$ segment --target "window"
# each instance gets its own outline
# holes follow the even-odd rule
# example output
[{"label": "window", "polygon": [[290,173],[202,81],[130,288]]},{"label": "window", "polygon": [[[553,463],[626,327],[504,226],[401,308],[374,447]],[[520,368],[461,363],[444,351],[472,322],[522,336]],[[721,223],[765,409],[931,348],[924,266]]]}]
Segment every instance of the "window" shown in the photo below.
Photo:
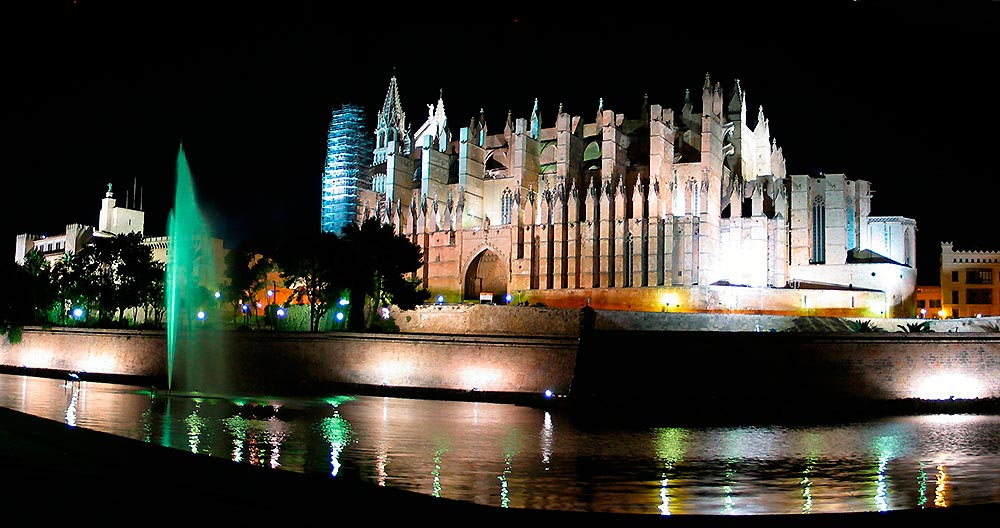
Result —
[{"label": "window", "polygon": [[959,302],[959,291],[955,290],[951,292],[951,303],[954,304],[958,304]]},{"label": "window", "polygon": [[917,307],[920,308],[925,308],[926,306],[925,300],[921,299],[918,299],[917,302]]},{"label": "window", "polygon": [[825,263],[825,204],[823,196],[817,196],[813,199],[812,210],[812,256],[811,263],[816,263],[818,264]]},{"label": "window", "polygon": [[988,269],[976,269],[967,271],[966,280],[966,284],[992,284],[992,270]]},{"label": "window", "polygon": [[633,266],[632,256],[634,249],[634,239],[630,231],[625,233],[623,263],[623,287],[629,287],[633,286],[632,282]]},{"label": "window", "polygon": [[992,304],[992,289],[968,289],[966,292],[967,302],[966,304]]},{"label": "window", "polygon": [[501,215],[500,224],[505,225],[511,224],[511,213],[513,202],[513,193],[508,187],[502,192],[501,199]]},{"label": "window", "polygon": [[951,277],[951,281],[954,282],[958,282],[959,280],[959,272],[957,271],[952,271]]},{"label": "window", "polygon": [[942,305],[941,300],[937,299],[933,300],[929,300],[929,307],[932,308],[936,308],[940,309]]}]

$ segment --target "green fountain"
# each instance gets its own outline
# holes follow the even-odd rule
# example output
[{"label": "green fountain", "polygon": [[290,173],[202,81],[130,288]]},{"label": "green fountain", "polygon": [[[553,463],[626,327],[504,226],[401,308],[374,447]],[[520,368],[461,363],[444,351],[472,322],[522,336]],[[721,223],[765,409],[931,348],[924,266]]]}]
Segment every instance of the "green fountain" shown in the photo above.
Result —
[{"label": "green fountain", "polygon": [[207,223],[197,203],[192,177],[182,145],[177,156],[174,205],[168,217],[168,244],[166,270],[167,385],[169,391],[203,394],[224,393],[229,389],[226,382],[224,335],[214,324],[220,315],[213,307],[216,301],[210,294],[218,285],[212,239]]}]

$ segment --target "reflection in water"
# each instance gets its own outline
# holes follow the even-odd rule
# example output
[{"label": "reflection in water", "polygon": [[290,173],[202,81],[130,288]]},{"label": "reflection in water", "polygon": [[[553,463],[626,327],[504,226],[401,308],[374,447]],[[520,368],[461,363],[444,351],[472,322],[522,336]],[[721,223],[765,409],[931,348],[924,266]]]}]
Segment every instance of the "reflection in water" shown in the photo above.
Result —
[{"label": "reflection in water", "polygon": [[926,493],[928,478],[926,471],[924,461],[919,461],[919,469],[917,479],[917,506],[921,508],[925,507],[927,502],[927,497]]},{"label": "reflection in water", "polygon": [[601,428],[589,420],[584,428],[566,413],[512,405],[357,396],[256,402],[180,397],[139,387],[0,375],[0,405],[71,425],[277,470],[326,474],[336,478],[361,480],[420,493],[505,508],[531,508],[682,516],[686,514],[805,514],[948,507],[1000,502],[995,474],[1000,473],[1000,416],[912,416],[827,425],[791,427]]},{"label": "reflection in water", "polygon": [[80,382],[71,382],[66,385],[71,387],[71,395],[65,413],[65,423],[74,428],[77,424],[78,405],[80,390]]},{"label": "reflection in water", "polygon": [[894,458],[899,449],[899,439],[895,434],[876,437],[873,441],[873,449],[875,452],[877,461],[875,475],[875,483],[874,502],[876,511],[884,512],[890,509],[888,493],[887,471],[890,460]]},{"label": "reflection in water", "polygon": [[661,515],[671,515],[670,504],[670,477],[675,465],[684,459],[687,430],[675,428],[658,428],[653,431],[654,435],[654,448],[656,460],[663,464],[663,469],[659,483],[659,501],[658,510]]},{"label": "reflection in water", "polygon": [[441,468],[443,455],[449,451],[447,443],[445,439],[441,437],[436,437],[435,440],[436,447],[432,458],[433,462],[433,468],[431,472],[432,478],[432,495],[440,498],[442,489],[441,480]]},{"label": "reflection in water", "polygon": [[[185,419],[185,423],[187,427],[188,444],[189,450],[193,453],[199,453],[199,449],[201,442],[201,436],[205,430],[207,423],[199,415],[202,403],[202,399],[194,398],[195,405],[190,414]],[[210,455],[213,453],[209,450],[202,454]]]},{"label": "reflection in water", "polygon": [[339,413],[335,411],[335,415],[331,417],[322,418],[319,427],[322,435],[329,445],[330,449],[330,475],[336,477],[341,469],[340,454],[350,441],[351,437],[351,427],[348,421],[341,417]]},{"label": "reflection in water", "polygon": [[541,441],[540,446],[542,455],[541,460],[545,470],[548,470],[551,459],[553,442],[553,426],[551,414],[547,411],[544,414],[543,422],[540,434]]},{"label": "reflection in water", "polygon": [[947,507],[947,474],[946,476],[944,465],[938,465],[937,468],[938,472],[936,478],[936,483],[934,505],[937,507]]}]

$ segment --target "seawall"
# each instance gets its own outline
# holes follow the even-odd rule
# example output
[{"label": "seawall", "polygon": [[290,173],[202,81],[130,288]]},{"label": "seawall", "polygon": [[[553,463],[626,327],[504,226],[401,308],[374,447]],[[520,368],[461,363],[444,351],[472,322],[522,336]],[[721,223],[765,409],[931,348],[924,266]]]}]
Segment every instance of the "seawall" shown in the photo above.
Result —
[{"label": "seawall", "polygon": [[[719,416],[750,411],[777,413],[847,409],[928,409],[928,402],[993,402],[1000,398],[1000,333],[983,330],[993,322],[975,319],[939,321],[947,330],[926,333],[892,332],[864,333],[844,331],[844,321],[833,318],[800,318],[768,316],[594,312],[584,318],[581,310],[486,306],[427,310],[424,317],[411,317],[406,333],[390,334],[246,332],[226,331],[201,334],[201,342],[189,351],[198,358],[193,363],[175,362],[172,391],[256,395],[326,395],[347,392],[535,404],[565,403],[600,414],[604,408],[628,408],[668,420],[708,413]],[[0,338],[0,368],[7,372],[60,376],[74,373],[83,379],[147,384],[166,389],[168,380],[166,342],[163,332],[66,328],[25,328],[21,341],[14,344]],[[455,325],[457,317],[482,333],[431,333]],[[542,396],[547,389],[557,396],[553,401]]]}]

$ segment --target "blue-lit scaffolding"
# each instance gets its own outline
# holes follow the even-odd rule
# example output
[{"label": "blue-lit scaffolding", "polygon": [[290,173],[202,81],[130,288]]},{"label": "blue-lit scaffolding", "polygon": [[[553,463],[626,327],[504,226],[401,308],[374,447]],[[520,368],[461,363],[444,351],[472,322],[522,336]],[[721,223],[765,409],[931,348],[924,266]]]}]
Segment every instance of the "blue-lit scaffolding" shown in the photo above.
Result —
[{"label": "blue-lit scaffolding", "polygon": [[370,164],[373,148],[366,127],[363,107],[345,103],[339,110],[333,110],[328,136],[326,162],[322,181],[321,228],[323,232],[332,232],[339,235],[344,227],[350,223],[355,222],[358,210],[357,197],[359,188],[365,189],[370,187],[369,175],[366,170]]}]

